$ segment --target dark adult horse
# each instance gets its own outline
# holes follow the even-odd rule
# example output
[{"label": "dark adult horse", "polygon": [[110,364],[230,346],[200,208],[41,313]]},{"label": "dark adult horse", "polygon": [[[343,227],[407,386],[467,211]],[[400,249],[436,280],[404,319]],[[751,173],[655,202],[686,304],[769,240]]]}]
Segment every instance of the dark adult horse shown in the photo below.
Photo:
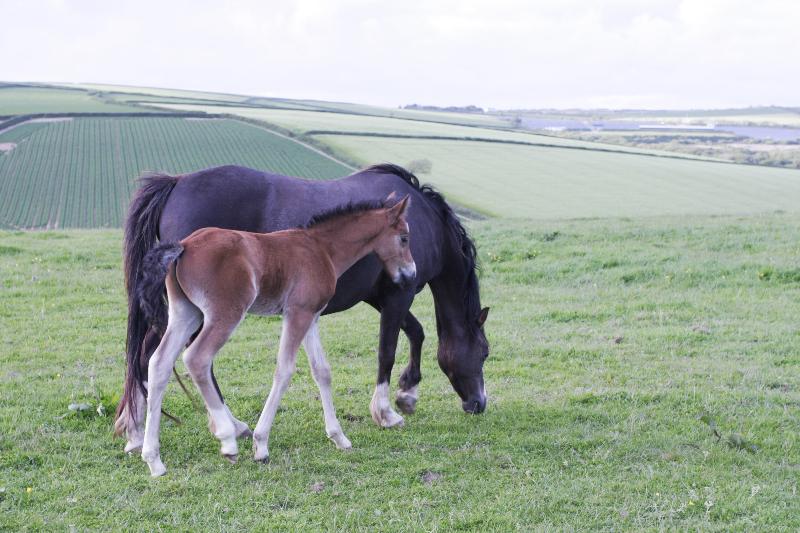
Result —
[{"label": "dark adult horse", "polygon": [[[489,350],[483,327],[489,308],[481,309],[476,268],[476,248],[443,196],[401,167],[386,164],[374,166],[338,180],[316,181],[271,174],[236,166],[224,166],[181,176],[154,175],[144,178],[132,201],[125,225],[125,273],[128,292],[127,373],[124,393],[117,412],[116,432],[128,434],[127,451],[140,447],[145,397],[141,385],[146,379],[148,361],[160,340],[160,333],[147,324],[131,287],[137,286],[145,254],[160,241],[179,241],[203,226],[259,232],[268,232],[305,225],[311,216],[348,202],[382,200],[394,191],[399,198],[409,194],[411,200],[407,215],[413,255],[417,266],[417,279],[409,286],[399,287],[386,278],[376,257],[371,254],[354,265],[338,281],[336,293],[323,313],[341,312],[364,300],[381,313],[377,384],[370,408],[374,420],[384,428],[402,424],[404,419],[389,407],[388,386],[400,329],[409,337],[410,361],[400,378],[396,404],[405,413],[413,413],[417,400],[417,386],[421,379],[420,356],[425,332],[410,310],[414,296],[428,284],[434,297],[438,338],[438,363],[461,399],[464,411],[480,414],[487,406],[482,369]],[[236,420],[240,432],[247,433],[247,426]]]}]

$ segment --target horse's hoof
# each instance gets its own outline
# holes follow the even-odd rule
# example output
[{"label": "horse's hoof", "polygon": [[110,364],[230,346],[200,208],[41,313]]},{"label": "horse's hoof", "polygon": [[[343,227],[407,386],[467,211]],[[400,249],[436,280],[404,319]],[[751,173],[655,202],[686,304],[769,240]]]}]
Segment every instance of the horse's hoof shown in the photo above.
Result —
[{"label": "horse's hoof", "polygon": [[404,395],[398,394],[395,402],[397,407],[402,413],[407,414],[413,414],[415,411],[417,400],[413,397],[409,395]]},{"label": "horse's hoof", "polygon": [[238,460],[238,454],[223,454],[223,457],[228,460],[231,464],[236,464]]},{"label": "horse's hoof", "polygon": [[254,460],[259,463],[264,465],[269,464],[270,460],[269,454],[263,458],[257,459],[259,458],[255,458]]},{"label": "horse's hoof", "polygon": [[237,439],[241,439],[252,438],[253,433],[252,432],[249,428],[247,428],[241,432],[237,435]]}]

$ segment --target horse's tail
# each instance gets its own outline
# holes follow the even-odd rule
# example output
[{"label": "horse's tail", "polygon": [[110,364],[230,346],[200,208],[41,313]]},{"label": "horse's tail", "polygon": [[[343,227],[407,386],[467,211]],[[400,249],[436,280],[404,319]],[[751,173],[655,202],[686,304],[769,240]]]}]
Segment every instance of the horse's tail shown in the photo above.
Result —
[{"label": "horse's tail", "polygon": [[[135,424],[137,387],[145,394],[144,383],[147,371],[147,354],[143,354],[145,337],[149,328],[147,319],[141,307],[135,289],[141,282],[143,260],[147,252],[155,246],[158,240],[158,230],[160,218],[166,203],[179,178],[167,175],[156,174],[143,177],[139,188],[132,199],[124,226],[124,261],[125,283],[128,300],[128,320],[126,344],[126,357],[127,367],[124,391],[116,412],[115,434],[120,435],[128,429],[130,424]],[[160,314],[166,315],[166,308],[163,299],[154,305],[161,308]],[[158,315],[160,311],[153,310],[154,317]],[[122,415],[127,411],[127,416]]]}]

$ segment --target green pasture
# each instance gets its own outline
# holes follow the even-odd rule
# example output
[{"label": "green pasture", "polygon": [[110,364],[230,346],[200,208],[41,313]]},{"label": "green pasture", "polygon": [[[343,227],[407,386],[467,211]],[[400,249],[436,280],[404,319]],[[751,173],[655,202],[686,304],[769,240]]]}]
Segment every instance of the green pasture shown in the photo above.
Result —
[{"label": "green pasture", "polygon": [[70,84],[69,86],[106,93],[122,93],[140,95],[156,96],[178,98],[224,101],[229,102],[241,102],[249,98],[244,95],[236,95],[230,94],[178,89],[131,86],[108,84],[99,84],[89,83],[87,84]]},{"label": "green pasture", "polygon": [[0,154],[0,227],[16,228],[120,226],[137,176],[147,171],[175,173],[188,172],[225,164],[237,164],[274,172],[316,179],[332,178],[348,174],[350,169],[302,145],[254,126],[233,120],[206,120],[175,118],[116,118],[78,118],[64,121],[24,124],[0,135],[0,143],[15,143],[16,147]]},{"label": "green pasture", "polygon": [[7,115],[16,115],[40,113],[126,113],[146,111],[122,104],[106,102],[85,91],[39,87],[0,86],[0,116]]},{"label": "green pasture", "polygon": [[[482,416],[467,416],[435,361],[436,339],[432,302],[426,290],[413,307],[427,331],[418,409],[401,430],[379,430],[367,411],[375,376],[378,315],[365,305],[322,319],[322,338],[333,368],[334,399],[342,424],[355,449],[342,453],[325,439],[319,400],[303,354],[272,431],[270,465],[255,464],[249,442],[243,442],[238,465],[222,460],[204,419],[173,382],[164,407],[184,424],[164,423],[161,452],[169,473],[152,481],[141,458],[122,453],[123,442],[111,436],[111,414],[122,384],[125,315],[119,231],[0,232],[0,530],[258,530],[437,531],[626,530],[794,531],[800,529],[800,417],[799,305],[798,215],[776,214],[766,216],[686,217],[571,221],[489,220],[470,224],[482,261],[482,304],[492,306],[486,329],[492,351],[484,369],[490,406]],[[253,425],[269,390],[280,326],[279,320],[250,317],[242,324],[214,365],[232,412]],[[407,360],[407,343],[401,342],[394,378]]]},{"label": "green pasture", "polygon": [[727,214],[764,212],[778,210],[797,211],[800,201],[800,171],[640,155],[560,148],[523,146],[478,142],[329,135],[316,137],[348,158],[363,162],[391,161],[402,165],[425,158],[432,163],[432,171],[420,178],[441,188],[453,201],[492,216],[548,219],[553,218],[628,216],[648,216],[670,214]]},{"label": "green pasture", "polygon": [[[518,143],[579,147],[593,150],[666,155],[676,156],[674,153],[572,139],[550,135],[544,135],[524,132],[428,121],[423,119],[395,118],[387,116],[371,116],[332,112],[291,109],[275,109],[165,103],[152,104],[167,110],[189,112],[226,113],[261,121],[274,125],[289,131],[296,135],[302,135],[315,132],[367,133],[372,134],[410,136],[443,136],[447,137],[488,139],[498,141],[512,141]],[[677,155],[677,157],[698,159],[689,155]]]}]

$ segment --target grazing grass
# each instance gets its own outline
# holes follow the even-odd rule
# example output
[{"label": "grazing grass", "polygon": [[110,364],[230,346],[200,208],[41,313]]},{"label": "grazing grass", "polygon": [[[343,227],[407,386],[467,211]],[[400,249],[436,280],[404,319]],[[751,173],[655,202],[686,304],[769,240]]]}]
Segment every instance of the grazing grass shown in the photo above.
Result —
[{"label": "grazing grass", "polygon": [[128,113],[145,112],[148,110],[140,109],[122,104],[110,103],[97,98],[85,91],[38,87],[22,87],[12,86],[6,87],[0,86],[0,116],[7,115],[18,115],[38,113],[71,113],[82,112],[105,113]]},{"label": "grazing grass", "polygon": [[562,218],[604,216],[630,216],[676,214],[720,214],[764,212],[779,209],[795,212],[800,204],[800,171],[595,151],[475,142],[348,136],[318,136],[318,138],[349,158],[362,162],[391,161],[403,165],[415,160],[429,159],[433,170],[422,178],[440,187],[454,200],[473,209],[495,216],[533,218]]},{"label": "grazing grass", "polygon": [[318,179],[328,179],[348,174],[350,169],[302,145],[254,126],[233,120],[200,120],[177,118],[78,118],[65,121],[23,124],[0,135],[0,142],[14,142],[17,146],[9,152],[0,152],[0,227],[12,228],[51,227],[95,227],[120,226],[137,176],[146,171],[187,172],[225,164],[238,164],[279,173]]},{"label": "grazing grass", "polygon": [[[112,439],[110,411],[121,386],[125,315],[118,230],[0,233],[0,351],[0,529],[197,529],[495,531],[546,529],[577,530],[797,530],[800,526],[797,485],[800,474],[800,359],[797,354],[800,284],[798,215],[778,214],[768,216],[628,219],[573,221],[488,220],[471,225],[483,265],[481,300],[492,308],[486,330],[493,349],[484,371],[491,403],[483,416],[466,416],[436,362],[432,303],[426,290],[414,304],[427,333],[419,407],[399,431],[375,428],[367,412],[375,369],[378,316],[364,305],[322,320],[322,337],[332,363],[335,404],[354,451],[342,454],[324,436],[320,405],[303,355],[272,432],[270,466],[254,464],[247,441],[236,466],[223,461],[204,419],[173,384],[164,407],[184,420],[183,426],[165,422],[161,448],[169,474],[151,481],[143,461],[122,454],[122,441]],[[233,412],[254,424],[269,388],[279,333],[279,320],[248,317],[214,365]],[[402,341],[395,377],[406,360],[407,345]],[[87,410],[69,411],[69,404],[86,404]]]}]

